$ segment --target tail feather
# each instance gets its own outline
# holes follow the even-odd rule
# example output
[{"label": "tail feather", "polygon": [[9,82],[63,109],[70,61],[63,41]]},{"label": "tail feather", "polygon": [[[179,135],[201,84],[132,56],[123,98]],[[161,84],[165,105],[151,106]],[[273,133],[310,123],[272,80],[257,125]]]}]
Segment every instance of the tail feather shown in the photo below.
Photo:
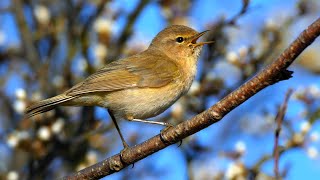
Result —
[{"label": "tail feather", "polygon": [[68,96],[64,94],[62,94],[51,98],[40,101],[30,106],[26,109],[26,118],[29,118],[38,114],[40,114],[49,111],[53,109],[58,105],[65,102],[70,100],[76,97],[72,96]]}]

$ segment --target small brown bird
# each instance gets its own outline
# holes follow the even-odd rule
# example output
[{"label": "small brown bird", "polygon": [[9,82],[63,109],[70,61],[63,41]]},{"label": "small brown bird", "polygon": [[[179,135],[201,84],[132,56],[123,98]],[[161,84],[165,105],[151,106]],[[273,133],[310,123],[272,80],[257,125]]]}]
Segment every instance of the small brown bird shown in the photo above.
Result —
[{"label": "small brown bird", "polygon": [[62,94],[56,96],[36,103],[26,109],[27,118],[48,111],[58,106],[100,106],[108,109],[110,115],[122,140],[124,147],[128,147],[121,133],[117,124],[116,119],[125,119],[131,121],[135,121],[170,126],[170,124],[164,122],[146,121],[145,119],[156,116],[166,110],[184,94],[188,91],[193,81],[196,74],[198,58],[203,45],[213,42],[196,42],[206,31],[200,33],[186,26],[178,25],[172,25],[161,31],[152,41],[147,50],[132,56],[112,62]]}]

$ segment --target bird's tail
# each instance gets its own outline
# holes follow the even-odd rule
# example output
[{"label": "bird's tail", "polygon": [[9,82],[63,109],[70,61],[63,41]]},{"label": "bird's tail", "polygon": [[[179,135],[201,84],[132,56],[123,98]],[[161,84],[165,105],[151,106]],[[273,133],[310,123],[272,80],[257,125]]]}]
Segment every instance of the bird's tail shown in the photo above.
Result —
[{"label": "bird's tail", "polygon": [[64,94],[62,94],[60,95],[54,96],[54,97],[37,102],[34,104],[28,107],[27,106],[26,113],[26,118],[29,118],[38,114],[40,114],[51,110],[62,103],[66,102],[76,97],[72,96],[68,96]]}]

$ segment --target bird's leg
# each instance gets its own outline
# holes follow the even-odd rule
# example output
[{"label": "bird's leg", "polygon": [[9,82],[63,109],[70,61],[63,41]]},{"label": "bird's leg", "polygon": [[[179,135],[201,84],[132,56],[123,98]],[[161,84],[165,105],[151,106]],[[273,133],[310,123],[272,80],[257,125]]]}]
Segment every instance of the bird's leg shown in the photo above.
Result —
[{"label": "bird's leg", "polygon": [[115,126],[122,141],[124,148],[122,151],[121,149],[120,156],[123,161],[123,155],[124,151],[126,151],[129,147],[129,146],[126,142],[123,136],[117,123],[116,119],[111,110],[108,109],[108,112]]},{"label": "bird's leg", "polygon": [[128,118],[129,121],[140,122],[144,123],[155,124],[164,126],[168,127],[172,127],[174,125],[169,124],[171,123],[163,122],[151,121],[138,119],[130,118]]},{"label": "bird's leg", "polygon": [[[146,120],[136,119],[132,117],[127,117],[127,120],[136,122],[140,122],[152,124],[156,124],[161,125],[166,127],[160,131],[160,138],[164,143],[168,143],[170,141],[166,140],[165,136],[163,136],[163,132],[164,132],[169,129],[173,127],[173,125],[169,123],[165,122],[150,121]],[[181,140],[179,146],[180,146],[182,142]]]},{"label": "bird's leg", "polygon": [[124,147],[124,149],[128,148],[129,146],[124,139],[124,138],[117,123],[116,119],[112,112],[113,111],[108,110],[108,112],[114,124],[121,139]]}]

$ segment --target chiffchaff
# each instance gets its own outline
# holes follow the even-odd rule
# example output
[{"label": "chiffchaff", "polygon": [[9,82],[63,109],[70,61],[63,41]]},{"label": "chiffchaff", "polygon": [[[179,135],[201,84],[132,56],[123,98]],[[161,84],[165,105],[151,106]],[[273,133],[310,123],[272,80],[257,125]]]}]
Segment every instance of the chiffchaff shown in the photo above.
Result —
[{"label": "chiffchaff", "polygon": [[131,121],[136,121],[164,125],[169,127],[169,123],[150,121],[144,119],[156,116],[166,110],[184,94],[188,91],[194,79],[196,72],[198,58],[203,45],[208,44],[213,42],[196,42],[206,31],[199,33],[191,28],[180,25],[172,25],[161,31],[152,41],[148,49],[138,54],[116,61],[114,61],[65,92],[57,96],[35,103],[26,109],[27,118],[48,111],[58,106],[99,106],[107,108],[118,131],[125,148],[128,146],[123,137],[116,122],[116,119],[125,119]]}]

